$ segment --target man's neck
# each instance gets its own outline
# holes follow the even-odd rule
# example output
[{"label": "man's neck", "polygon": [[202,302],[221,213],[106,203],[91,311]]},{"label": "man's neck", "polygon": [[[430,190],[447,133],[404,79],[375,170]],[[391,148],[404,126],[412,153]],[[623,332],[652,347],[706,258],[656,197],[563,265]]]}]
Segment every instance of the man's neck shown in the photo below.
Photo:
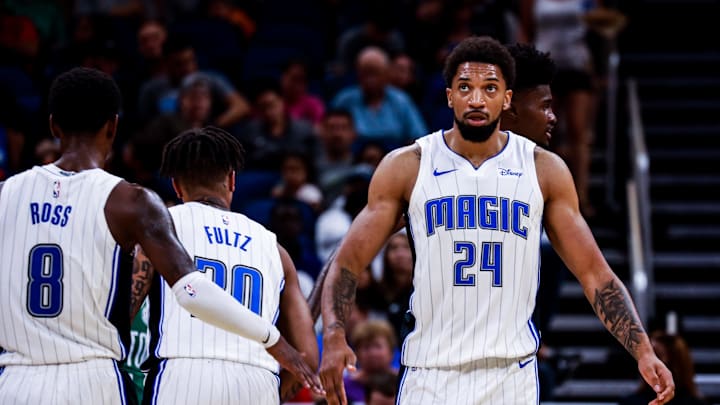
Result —
[{"label": "man's neck", "polygon": [[220,209],[225,210],[230,210],[230,203],[227,199],[222,197],[219,192],[214,192],[206,190],[200,190],[183,198],[183,202],[196,202],[200,203]]}]

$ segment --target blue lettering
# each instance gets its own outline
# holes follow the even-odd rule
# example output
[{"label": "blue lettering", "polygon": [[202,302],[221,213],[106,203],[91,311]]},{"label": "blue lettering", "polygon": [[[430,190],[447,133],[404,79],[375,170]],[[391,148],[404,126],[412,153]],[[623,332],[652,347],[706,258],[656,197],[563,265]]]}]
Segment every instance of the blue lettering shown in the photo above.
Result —
[{"label": "blue lettering", "polygon": [[[479,218],[480,222],[479,227],[483,229],[497,230],[497,214],[496,207],[498,206],[498,197],[493,197],[486,196],[478,198],[479,212]],[[489,208],[494,206],[495,208]]]},{"label": "blue lettering", "polygon": [[34,202],[30,204],[30,211],[32,224],[34,225],[40,222],[39,208],[39,204]]},{"label": "blue lettering", "polygon": [[224,229],[225,237],[225,245],[229,246],[233,246],[232,245],[230,242],[229,232],[227,228]]},{"label": "blue lettering", "polygon": [[501,222],[500,230],[505,232],[509,232],[510,227],[509,220],[510,222],[509,213],[509,200],[506,198],[500,198],[500,216]]},{"label": "blue lettering", "polygon": [[60,224],[61,227],[65,227],[69,221],[69,214],[71,213],[72,209],[72,207],[70,206],[66,206],[63,215],[63,219],[61,223]]},{"label": "blue lettering", "polygon": [[521,215],[529,219],[529,212],[530,208],[528,204],[521,201],[512,201],[512,221],[513,225],[512,230],[515,234],[525,239],[527,239],[528,230],[526,226],[521,226]]},{"label": "blue lettering", "polygon": [[530,218],[530,207],[528,203],[503,197],[493,196],[484,196],[462,195],[460,196],[448,196],[426,201],[425,208],[426,227],[428,236],[435,234],[436,229],[443,227],[447,230],[460,229],[481,229],[510,232],[525,239],[528,237],[528,228],[524,220]]},{"label": "blue lettering", "polygon": [[53,214],[51,221],[52,225],[59,225],[59,224],[61,220],[61,215],[63,207],[60,205],[58,205],[54,207]]},{"label": "blue lettering", "polygon": [[234,236],[235,236],[234,240],[233,247],[238,247],[239,239],[241,235],[240,233],[236,232],[234,232]]},{"label": "blue lettering", "polygon": [[444,226],[446,230],[454,229],[454,214],[453,203],[454,197],[450,196],[448,197],[443,197],[438,199],[427,201],[425,205],[425,209],[427,228],[427,234],[432,236],[435,232],[435,227]]},{"label": "blue lettering", "polygon": [[247,251],[246,247],[251,240],[252,238],[249,236],[245,235],[245,239],[244,243],[240,246],[240,249],[244,251]]},{"label": "blue lettering", "polygon": [[47,222],[50,220],[50,216],[52,209],[52,205],[48,203],[44,203],[42,208],[41,217],[41,221],[43,222]]},{"label": "blue lettering", "polygon": [[457,210],[458,214],[457,227],[459,229],[473,229],[477,227],[476,222],[475,196],[467,195],[462,195],[457,197]]},{"label": "blue lettering", "polygon": [[206,235],[208,239],[208,243],[211,244],[213,244],[212,235],[210,231],[208,226],[204,226],[204,228]]},{"label": "blue lettering", "polygon": [[66,226],[69,220],[69,216],[72,210],[71,206],[56,205],[49,203],[42,203],[42,207],[39,202],[31,202],[29,207],[30,211],[31,223],[34,225],[42,223],[49,223],[53,225],[58,225],[62,227]]},{"label": "blue lettering", "polygon": [[218,244],[223,244],[223,238],[221,229],[218,227],[213,227],[213,231],[215,239],[215,242]]}]

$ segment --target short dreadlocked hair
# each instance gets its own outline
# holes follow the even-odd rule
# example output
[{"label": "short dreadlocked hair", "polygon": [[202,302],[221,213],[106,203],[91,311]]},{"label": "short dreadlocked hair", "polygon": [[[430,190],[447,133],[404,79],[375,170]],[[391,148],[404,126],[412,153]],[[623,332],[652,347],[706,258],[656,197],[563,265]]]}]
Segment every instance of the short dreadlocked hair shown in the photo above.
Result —
[{"label": "short dreadlocked hair", "polygon": [[245,151],[240,142],[225,130],[215,127],[209,126],[198,129],[191,129],[183,132],[165,145],[163,152],[161,167],[161,174],[175,179],[181,183],[189,185],[201,185],[208,186],[220,182],[232,170],[238,171],[243,168]]},{"label": "short dreadlocked hair", "polygon": [[468,62],[476,62],[497,65],[500,69],[505,80],[507,89],[513,89],[515,78],[515,63],[507,48],[495,39],[488,36],[473,36],[465,39],[456,46],[447,57],[443,71],[443,76],[448,88],[452,88],[452,80],[461,64]]},{"label": "short dreadlocked hair", "polygon": [[518,91],[531,89],[543,85],[551,85],[556,73],[557,68],[549,53],[540,51],[531,44],[516,43],[516,44],[506,46],[515,61],[516,73],[516,80],[514,90]]}]

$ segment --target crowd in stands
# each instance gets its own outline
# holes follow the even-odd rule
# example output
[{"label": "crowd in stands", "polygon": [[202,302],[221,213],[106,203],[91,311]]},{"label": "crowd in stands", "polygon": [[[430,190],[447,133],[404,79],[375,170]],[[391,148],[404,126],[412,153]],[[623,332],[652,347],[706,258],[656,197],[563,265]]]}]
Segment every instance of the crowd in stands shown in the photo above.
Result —
[{"label": "crowd in stands", "polygon": [[[156,191],[170,205],[178,202],[168,179],[158,175],[163,145],[183,130],[210,125],[222,127],[241,140],[246,152],[245,170],[237,174],[237,193],[231,209],[244,213],[274,231],[292,257],[308,292],[323,265],[367,200],[367,183],[384,154],[431,131],[452,126],[452,111],[447,106],[441,70],[444,58],[453,46],[468,35],[490,35],[505,43],[528,38],[521,1],[481,0],[247,0],[104,0],[5,0],[0,7],[0,180],[34,165],[55,161],[60,146],[49,134],[45,99],[50,82],[60,73],[76,65],[96,68],[114,76],[124,96],[118,136],[108,170]],[[358,354],[361,372],[348,378],[348,394],[358,401],[379,404],[392,400],[397,366],[398,343],[412,285],[412,257],[407,235],[402,231],[392,238],[358,287],[355,330],[347,331]],[[577,139],[578,148],[589,148],[587,138]]]}]

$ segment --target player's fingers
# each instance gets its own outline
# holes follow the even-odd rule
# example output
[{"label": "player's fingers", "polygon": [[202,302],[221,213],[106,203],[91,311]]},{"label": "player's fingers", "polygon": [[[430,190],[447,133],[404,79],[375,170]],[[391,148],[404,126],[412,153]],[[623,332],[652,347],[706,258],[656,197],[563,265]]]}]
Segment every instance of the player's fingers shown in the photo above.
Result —
[{"label": "player's fingers", "polygon": [[357,369],[356,365],[357,361],[357,359],[353,352],[352,354],[350,354],[346,360],[346,368],[351,371],[356,371]]},{"label": "player's fingers", "polygon": [[662,369],[657,373],[658,377],[658,384],[659,390],[655,390],[658,392],[658,400],[663,401],[660,403],[666,403],[671,400],[674,396],[675,392],[675,386],[670,371],[666,369]]},{"label": "player's fingers", "polygon": [[322,370],[320,375],[320,379],[323,387],[326,392],[326,400],[329,405],[339,405],[340,403],[338,399],[337,390],[337,385],[335,382],[335,372],[333,369],[321,368]]},{"label": "player's fingers", "polygon": [[325,391],[318,376],[315,374],[308,368],[306,375],[306,386],[314,392],[320,395],[325,395]]}]

